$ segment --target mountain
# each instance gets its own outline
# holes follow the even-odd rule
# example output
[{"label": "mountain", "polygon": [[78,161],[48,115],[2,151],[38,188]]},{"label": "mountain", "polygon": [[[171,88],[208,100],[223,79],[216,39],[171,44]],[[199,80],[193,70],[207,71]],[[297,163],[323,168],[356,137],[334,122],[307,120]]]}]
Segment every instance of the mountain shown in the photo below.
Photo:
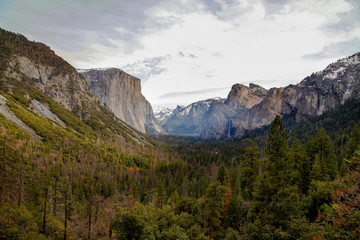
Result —
[{"label": "mountain", "polygon": [[53,52],[49,47],[44,44],[30,41],[20,34],[16,34],[0,29],[0,89],[3,100],[6,104],[2,107],[3,113],[9,112],[8,105],[15,100],[15,105],[19,103],[24,105],[14,109],[21,109],[22,113],[16,111],[5,115],[23,129],[27,129],[27,132],[33,135],[31,129],[35,131],[40,137],[39,139],[44,138],[45,133],[39,134],[36,130],[43,130],[34,122],[30,123],[26,117],[33,118],[38,118],[33,114],[39,115],[59,124],[67,129],[83,134],[94,137],[113,137],[143,145],[148,143],[146,137],[136,131],[120,120],[105,106],[92,93],[89,85],[83,76],[78,73],[75,68]]},{"label": "mountain", "polygon": [[156,106],[153,111],[154,113],[155,118],[158,120],[161,125],[168,120],[171,116],[174,110],[166,107]]},{"label": "mountain", "polygon": [[111,68],[109,69],[101,69],[79,70],[80,74],[86,79],[90,86],[91,92],[100,99],[103,104],[111,109],[117,117],[136,129],[144,133],[155,134],[163,134],[165,132],[156,119],[153,113],[152,106],[141,93],[141,80],[128,74],[120,69]]},{"label": "mountain", "polygon": [[[246,130],[252,130],[271,123],[271,122],[278,113],[283,117],[291,118],[294,123],[304,121],[314,116],[318,116],[326,111],[335,107],[341,104],[352,98],[358,98],[360,87],[360,52],[331,64],[322,71],[315,73],[307,77],[297,85],[290,85],[284,88],[272,88],[265,93],[263,90],[257,93],[257,98],[253,98],[259,102],[254,101],[252,105],[248,103],[247,91],[234,91],[234,86],[224,104],[220,104],[212,106],[207,114],[208,118],[203,124],[201,135],[203,139],[212,138],[222,139],[229,137],[239,137],[243,135]],[[231,100],[233,104],[228,104]]]},{"label": "mountain", "polygon": [[250,84],[249,87],[239,84],[234,84],[226,99],[216,98],[206,100],[193,103],[185,107],[178,106],[173,112],[170,118],[163,122],[162,124],[165,130],[170,134],[180,135],[184,134],[197,135],[201,135],[207,138],[207,131],[209,131],[208,125],[213,127],[211,129],[211,134],[214,135],[216,131],[220,132],[216,135],[223,136],[223,130],[228,124],[229,120],[238,114],[245,111],[263,100],[267,93],[267,90],[255,84]]},{"label": "mountain", "polygon": [[321,115],[326,111],[343,104],[351,98],[358,98],[360,87],[360,52],[343,59],[329,65],[324,70],[312,74],[304,79],[298,84],[280,88],[272,88],[267,90],[255,84],[251,84],[247,86],[240,84],[233,85],[231,90],[225,100],[207,100],[194,103],[186,107],[177,107],[172,114],[170,118],[162,122],[163,128],[171,134],[176,134],[200,135],[202,139],[218,139],[237,138],[242,136],[246,132],[270,124],[274,117],[278,114],[286,118],[288,123],[298,123],[307,120],[312,117]]},{"label": "mountain", "polygon": [[193,103],[185,107],[179,106],[176,107],[168,118],[162,124],[163,128],[170,134],[183,135],[199,135],[201,131],[200,126],[204,119],[205,115],[208,111],[211,105],[218,102],[223,102],[224,100],[220,98],[213,98]]}]

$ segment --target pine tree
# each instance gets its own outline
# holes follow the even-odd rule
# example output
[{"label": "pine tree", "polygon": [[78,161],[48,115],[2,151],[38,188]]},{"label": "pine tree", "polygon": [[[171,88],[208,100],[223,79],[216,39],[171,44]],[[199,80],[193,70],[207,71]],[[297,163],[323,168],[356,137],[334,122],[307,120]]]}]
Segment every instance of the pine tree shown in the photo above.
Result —
[{"label": "pine tree", "polygon": [[270,131],[265,149],[265,153],[266,159],[265,158],[263,173],[258,182],[255,189],[253,203],[252,201],[253,208],[251,212],[252,218],[256,218],[259,217],[264,220],[272,217],[273,213],[270,207],[273,203],[274,197],[280,192],[290,187],[293,174],[293,169],[291,169],[291,165],[289,160],[288,147],[288,137],[283,128],[283,122],[277,114],[271,125]]},{"label": "pine tree", "polygon": [[271,125],[270,131],[265,148],[265,157],[266,157],[264,165],[264,177],[269,183],[273,191],[277,191],[279,189],[288,185],[290,180],[292,176],[288,156],[288,136],[283,128],[283,122],[278,114],[273,121]]},{"label": "pine tree", "polygon": [[217,179],[218,183],[224,186],[226,186],[228,181],[228,175],[227,170],[224,164],[225,163],[222,163],[218,171]]},{"label": "pine tree", "polygon": [[246,199],[252,199],[256,181],[259,173],[260,166],[260,162],[258,158],[259,154],[257,148],[253,143],[251,140],[251,145],[245,149],[245,158],[243,162],[241,163],[240,178],[240,183],[241,195]]},{"label": "pine tree", "polygon": [[157,185],[156,192],[157,202],[156,200],[157,205],[161,210],[162,208],[165,203],[167,194],[166,195],[166,191],[163,181],[159,180]]},{"label": "pine tree", "polygon": [[313,146],[314,150],[313,154],[315,154],[315,158],[313,168],[313,175],[315,179],[320,180],[327,180],[336,178],[337,168],[337,163],[333,145],[331,139],[327,134],[324,128],[320,128],[317,133],[314,139]]},{"label": "pine tree", "polygon": [[352,156],[356,150],[360,150],[360,130],[358,126],[356,124],[352,131],[350,135],[350,137],[347,143],[346,144],[346,158],[348,158],[352,157]]},{"label": "pine tree", "polygon": [[207,191],[205,201],[205,218],[207,219],[208,223],[208,234],[210,237],[213,233],[213,232],[219,229],[221,225],[222,207],[222,206],[224,199],[224,192],[226,191],[226,187],[223,186],[217,182],[215,183],[210,183],[207,189]]},{"label": "pine tree", "polygon": [[299,139],[296,139],[293,144],[290,150],[291,168],[294,170],[293,175],[293,180],[292,178],[293,183],[297,185],[302,194],[306,194],[309,188],[309,187],[311,180],[311,161],[309,157],[307,156],[305,151],[298,140]]}]

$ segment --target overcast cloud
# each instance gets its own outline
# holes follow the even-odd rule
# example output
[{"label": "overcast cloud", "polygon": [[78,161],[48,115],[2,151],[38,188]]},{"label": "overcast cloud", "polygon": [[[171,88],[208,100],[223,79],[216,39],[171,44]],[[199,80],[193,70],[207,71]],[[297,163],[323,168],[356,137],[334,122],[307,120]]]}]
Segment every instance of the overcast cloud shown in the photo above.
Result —
[{"label": "overcast cloud", "polygon": [[142,79],[142,91],[145,96],[154,106],[161,105],[167,106],[177,103],[188,103],[215,96],[225,97],[233,84],[254,82],[266,88],[284,86],[297,83],[311,73],[322,69],[331,62],[360,50],[360,5],[359,0],[126,0],[0,0],[0,27],[23,34],[30,39],[43,42],[52,47],[56,53],[78,68],[105,67],[118,67]]}]

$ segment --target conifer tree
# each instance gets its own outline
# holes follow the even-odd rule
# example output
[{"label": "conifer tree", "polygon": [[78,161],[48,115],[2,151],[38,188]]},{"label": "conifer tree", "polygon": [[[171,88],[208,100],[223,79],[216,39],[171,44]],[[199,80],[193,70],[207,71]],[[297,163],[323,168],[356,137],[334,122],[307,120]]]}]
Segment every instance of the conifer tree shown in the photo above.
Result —
[{"label": "conifer tree", "polygon": [[253,193],[255,186],[256,180],[258,176],[260,167],[260,162],[258,158],[259,153],[258,152],[257,148],[253,143],[251,140],[251,145],[245,149],[245,158],[243,162],[241,163],[240,178],[240,187],[242,196],[246,199],[250,199],[250,201],[253,197]]},{"label": "conifer tree", "polygon": [[228,181],[228,175],[227,170],[224,164],[225,163],[222,163],[218,171],[217,179],[218,183],[224,186],[226,186]]},{"label": "conifer tree", "polygon": [[283,128],[283,122],[278,114],[273,121],[271,125],[270,131],[265,148],[265,157],[266,157],[264,165],[264,177],[269,183],[273,191],[276,191],[281,188],[289,184],[289,180],[290,180],[292,176],[290,172],[290,166],[288,158],[288,136]]},{"label": "conifer tree", "polygon": [[360,130],[358,126],[356,124],[352,131],[350,135],[350,137],[347,143],[346,144],[346,157],[348,158],[352,157],[352,156],[356,150],[360,150]]},{"label": "conifer tree", "polygon": [[210,237],[213,233],[213,232],[219,229],[221,225],[221,219],[223,199],[223,193],[225,192],[226,188],[220,184],[216,183],[210,183],[207,189],[207,191],[205,201],[206,206],[205,207],[205,218],[207,219],[208,223],[208,234]]},{"label": "conifer tree", "polygon": [[318,180],[325,180],[334,179],[336,175],[337,171],[337,163],[333,145],[331,139],[327,134],[324,128],[320,128],[317,133],[314,139],[314,150],[313,154],[315,154],[315,159],[313,165],[313,177]]},{"label": "conifer tree", "polygon": [[[265,159],[263,172],[256,186],[256,189],[254,193],[254,198],[252,203],[254,207],[252,211],[255,217],[259,213],[266,213],[269,209],[269,205],[272,201],[273,196],[275,196],[279,190],[283,189],[289,186],[292,175],[288,158],[288,137],[283,128],[283,122],[278,114],[271,124],[270,131],[265,149],[265,153],[266,159]],[[268,217],[267,215],[262,217]]]},{"label": "conifer tree", "polygon": [[159,180],[161,181],[158,181],[156,189],[156,194],[157,200],[156,198],[157,202],[156,200],[157,205],[161,210],[162,208],[165,203],[167,194],[166,195],[166,191],[163,181]]},{"label": "conifer tree", "polygon": [[292,178],[293,183],[297,185],[301,193],[306,194],[309,188],[309,187],[311,180],[311,162],[310,158],[306,155],[304,148],[303,148],[297,138],[295,140],[290,150],[291,168],[294,170],[293,175],[293,180]]}]

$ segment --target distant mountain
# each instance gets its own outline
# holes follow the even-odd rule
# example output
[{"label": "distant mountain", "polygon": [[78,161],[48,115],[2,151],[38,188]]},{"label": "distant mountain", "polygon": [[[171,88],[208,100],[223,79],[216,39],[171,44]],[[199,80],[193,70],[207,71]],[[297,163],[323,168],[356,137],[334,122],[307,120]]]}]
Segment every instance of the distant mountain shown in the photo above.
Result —
[{"label": "distant mountain", "polygon": [[224,99],[218,98],[209,99],[193,103],[185,107],[183,106],[177,106],[166,120],[162,122],[162,125],[166,131],[170,134],[183,135],[199,135],[201,131],[200,126],[204,119],[205,115],[208,111],[211,105],[218,102],[224,102]]},{"label": "distant mountain", "polygon": [[161,125],[167,121],[171,116],[173,112],[174,109],[172,109],[165,107],[158,106],[153,109],[153,110],[155,118],[158,120]]},{"label": "distant mountain", "polygon": [[274,117],[278,114],[286,118],[288,123],[292,122],[297,123],[307,120],[312,117],[321,115],[326,111],[334,108],[353,98],[359,98],[360,88],[360,53],[341,59],[329,65],[322,71],[315,73],[307,77],[297,85],[291,85],[281,88],[271,88],[269,91],[255,84],[250,84],[249,87],[239,84],[235,84],[225,100],[217,101],[218,100],[209,101],[205,104],[201,101],[190,105],[184,108],[178,107],[167,121],[162,123],[164,128],[171,134],[181,134],[200,135],[202,139],[219,139],[236,138],[240,137],[247,131],[252,130],[270,124]]},{"label": "distant mountain", "polygon": [[136,129],[144,133],[155,134],[164,134],[165,132],[154,116],[151,104],[144,97],[141,92],[141,80],[128,74],[120,69],[112,68],[100,69],[78,70],[81,75],[85,77],[90,86],[91,92],[100,99],[100,101],[112,110],[117,117]]}]

